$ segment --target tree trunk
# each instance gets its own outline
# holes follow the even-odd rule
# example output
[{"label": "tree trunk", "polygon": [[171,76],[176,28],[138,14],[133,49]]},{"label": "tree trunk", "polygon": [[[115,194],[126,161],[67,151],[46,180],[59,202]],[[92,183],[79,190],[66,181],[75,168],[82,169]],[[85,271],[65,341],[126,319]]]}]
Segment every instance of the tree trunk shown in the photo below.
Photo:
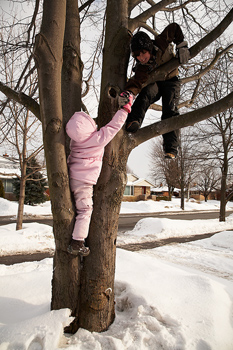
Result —
[{"label": "tree trunk", "polygon": [[[82,75],[82,68],[83,66],[80,55],[80,21],[78,9],[78,2],[75,0],[67,0],[66,13],[66,20],[64,40],[62,75],[62,81],[61,85],[62,93],[62,103],[63,125],[64,129],[67,122],[74,113],[81,110],[81,97]],[[70,326],[66,327],[66,332],[73,333],[77,330],[77,319],[79,312],[79,300],[80,278],[80,272],[82,267],[81,262],[79,257],[75,257],[68,254],[62,250],[56,249],[56,253],[54,257],[54,265],[56,268],[53,275],[52,290],[52,309],[58,309],[62,307],[70,307],[72,311],[72,315],[75,319]],[[73,219],[66,231],[70,241],[74,223]],[[65,148],[67,157],[69,153],[69,139],[66,134]],[[74,204],[70,210],[70,214],[75,217]],[[68,243],[64,249],[66,250]],[[61,235],[60,239],[63,239]]]},{"label": "tree trunk", "polygon": [[[78,1],[74,0],[67,0],[66,13],[65,36],[64,34],[63,55],[62,78],[62,100],[63,122],[64,127],[73,114],[78,111],[81,111],[81,98],[82,76],[83,64],[81,59],[80,46],[80,21],[78,5]],[[70,139],[66,136],[66,154],[69,155],[69,147]]]},{"label": "tree trunk", "polygon": [[185,191],[184,193],[184,188],[185,187],[181,186],[181,209],[184,210],[184,197]]},{"label": "tree trunk", "polygon": [[63,56],[63,43],[66,14],[66,0],[44,0],[43,18],[42,22],[41,31],[36,38],[35,49],[34,53],[37,66],[39,82],[40,104],[40,111],[43,130],[43,137],[51,201],[53,217],[53,229],[56,249],[54,259],[54,268],[52,286],[52,309],[69,308],[75,312],[77,309],[79,259],[70,256],[67,252],[67,247],[70,240],[74,222],[74,212],[69,187],[69,181],[67,167],[65,147],[65,134],[63,125],[61,91],[61,79]]},{"label": "tree trunk", "polygon": [[[87,241],[91,251],[90,255],[84,259],[84,266],[81,275],[81,289],[80,302],[82,306],[80,310],[78,326],[93,331],[106,331],[115,318],[114,295],[114,287],[116,244],[118,224],[118,220],[122,198],[127,179],[126,174],[126,165],[128,156],[134,145],[127,134],[122,129],[113,140],[106,148],[103,161],[103,165],[100,177],[94,191],[94,207],[88,239]],[[103,60],[102,75],[101,96],[98,114],[98,125],[102,126],[108,122],[117,110],[118,106],[116,100],[109,96],[109,89],[112,95],[124,87],[128,62],[130,37],[127,28],[127,1],[123,0],[118,1],[109,1],[107,6],[106,23],[106,31]]]},{"label": "tree trunk", "polygon": [[89,236],[87,241],[91,251],[91,255],[84,259],[84,267],[81,274],[81,289],[80,302],[82,306],[79,317],[79,326],[92,331],[102,331],[107,330],[109,326],[113,321],[115,317],[114,298],[114,286],[115,266],[116,244],[119,213],[127,177],[125,172],[126,166],[126,159],[121,160],[111,155],[113,151],[117,155],[121,135],[115,138],[114,142],[105,154],[106,159],[103,165],[102,174],[95,189],[94,196],[94,207]]},{"label": "tree trunk", "polygon": [[221,183],[220,200],[220,209],[219,220],[220,222],[224,222],[225,221],[226,211],[226,184],[228,169],[228,163],[225,159],[224,162],[222,174]]},{"label": "tree trunk", "polygon": [[22,170],[21,173],[20,186],[20,190],[18,206],[17,221],[16,226],[16,230],[20,230],[22,229],[23,219],[24,204],[25,196],[26,178],[26,162],[23,162]]},{"label": "tree trunk", "polygon": [[[103,331],[109,328],[115,317],[114,298],[114,287],[116,244],[119,213],[123,194],[126,183],[126,165],[129,154],[134,147],[150,138],[195,122],[191,113],[188,117],[189,121],[181,117],[172,121],[164,121],[140,130],[135,136],[128,135],[122,129],[105,150],[101,175],[94,189],[94,208],[87,242],[92,253],[84,259],[82,268],[78,257],[74,257],[67,253],[67,249],[74,223],[74,211],[70,192],[66,158],[68,153],[68,142],[65,136],[64,127],[67,121],[75,111],[80,110],[81,102],[81,76],[82,66],[79,48],[79,33],[77,5],[74,0],[44,0],[43,18],[41,32],[37,35],[35,47],[35,57],[38,71],[40,100],[40,113],[43,129],[44,148],[46,159],[54,225],[53,227],[56,247],[52,285],[52,309],[70,308],[75,319],[67,331],[74,333],[80,327],[93,331]],[[98,123],[100,127],[109,122],[118,108],[116,96],[117,92],[124,88],[128,63],[130,36],[128,32],[128,1],[124,0],[107,1],[105,41],[103,56],[103,61],[100,102],[98,113]],[[196,117],[197,121],[209,117],[209,111],[202,109],[201,117]]]}]

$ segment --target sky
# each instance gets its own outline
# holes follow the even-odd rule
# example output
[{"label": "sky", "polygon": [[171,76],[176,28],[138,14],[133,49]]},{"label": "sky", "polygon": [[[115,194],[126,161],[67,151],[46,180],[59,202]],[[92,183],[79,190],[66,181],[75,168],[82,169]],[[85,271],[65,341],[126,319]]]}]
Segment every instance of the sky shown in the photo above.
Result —
[{"label": "sky", "polygon": [[[115,285],[116,319],[106,332],[98,333],[80,329],[73,335],[63,333],[63,328],[72,321],[69,309],[50,311],[52,264],[52,258],[12,265],[0,265],[0,350],[108,350],[233,350],[233,215],[229,216],[226,221],[220,223],[217,219],[209,220],[173,220],[171,214],[167,219],[147,218],[140,220],[133,230],[119,233],[117,245],[129,243],[146,242],[167,237],[174,237],[220,231],[210,238],[182,244],[173,244],[135,252],[117,248]],[[22,230],[15,231],[15,224],[0,226],[0,256],[22,252],[49,251],[55,249],[51,226],[35,223],[25,223]],[[173,198],[171,202],[122,202],[121,213],[168,212],[180,211],[179,199]],[[219,210],[219,201],[199,202],[193,201],[186,202],[186,211]],[[25,206],[25,214],[35,217],[37,215],[51,215],[50,202],[35,207]],[[0,215],[17,215],[17,203],[0,198]],[[233,208],[233,203],[229,203],[227,209]]]}]

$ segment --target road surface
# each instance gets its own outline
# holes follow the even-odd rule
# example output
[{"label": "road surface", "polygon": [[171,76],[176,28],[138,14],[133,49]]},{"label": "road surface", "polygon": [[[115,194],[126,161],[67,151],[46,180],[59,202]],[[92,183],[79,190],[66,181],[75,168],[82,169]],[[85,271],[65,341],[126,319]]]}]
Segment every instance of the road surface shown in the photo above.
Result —
[{"label": "road surface", "polygon": [[[132,230],[137,222],[143,218],[148,217],[171,218],[177,220],[215,219],[219,217],[219,211],[197,212],[193,211],[191,212],[174,212],[170,213],[166,212],[162,213],[134,214],[121,214],[119,218],[119,222],[118,231],[121,232]],[[215,233],[206,234],[186,237],[174,237],[154,242],[149,242],[130,244],[125,245],[121,246],[119,245],[116,247],[132,251],[135,251],[143,249],[151,249],[168,244],[183,243],[206,238],[211,237]],[[0,264],[11,265],[16,263],[20,263],[28,261],[39,261],[45,258],[52,257],[54,252],[47,251],[49,252],[26,254],[19,254],[10,256],[4,256],[0,257]],[[35,217],[31,218],[24,218],[24,222],[36,222],[46,224],[52,226],[53,222],[51,217]],[[0,226],[15,222],[15,218],[4,217],[0,217]],[[227,216],[233,213],[233,211],[229,211],[225,214]]]},{"label": "road surface", "polygon": [[[219,209],[214,211],[194,211],[186,212],[188,211],[180,212],[171,212],[151,213],[129,214],[120,214],[119,218],[118,231],[122,232],[132,230],[137,222],[142,219],[148,217],[165,218],[169,218],[175,220],[194,220],[201,219],[205,220],[210,219],[219,219]],[[53,221],[51,216],[42,216],[40,217],[24,217],[24,222],[36,222],[53,226]],[[0,216],[0,226],[16,222],[15,217],[6,217]],[[226,217],[233,213],[233,210],[231,210],[226,212]]]}]

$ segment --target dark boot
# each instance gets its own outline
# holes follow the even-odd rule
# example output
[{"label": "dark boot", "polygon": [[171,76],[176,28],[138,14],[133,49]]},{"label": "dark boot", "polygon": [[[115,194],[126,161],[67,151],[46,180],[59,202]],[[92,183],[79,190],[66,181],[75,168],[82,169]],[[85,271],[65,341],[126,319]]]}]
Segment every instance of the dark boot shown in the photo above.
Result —
[{"label": "dark boot", "polygon": [[140,127],[140,123],[137,121],[132,121],[126,124],[126,131],[132,133],[136,133]]},{"label": "dark boot", "polygon": [[72,239],[69,246],[68,245],[67,251],[71,254],[76,255],[85,256],[89,255],[90,251],[89,247],[86,247],[84,243],[84,241],[80,240],[76,240]]}]

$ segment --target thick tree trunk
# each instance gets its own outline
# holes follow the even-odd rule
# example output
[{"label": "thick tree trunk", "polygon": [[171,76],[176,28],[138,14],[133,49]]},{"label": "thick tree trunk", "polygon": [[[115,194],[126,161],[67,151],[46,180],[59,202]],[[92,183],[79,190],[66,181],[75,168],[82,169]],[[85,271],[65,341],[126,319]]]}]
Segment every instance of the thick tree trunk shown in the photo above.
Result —
[{"label": "thick tree trunk", "polygon": [[[64,127],[73,114],[77,111],[81,111],[81,98],[82,78],[82,74],[83,64],[81,59],[80,46],[80,20],[78,6],[78,1],[74,0],[67,0],[66,13],[66,20],[63,50],[62,82],[62,100],[63,122]],[[69,155],[69,139],[66,135],[66,154]]]},{"label": "thick tree trunk", "polygon": [[88,241],[92,253],[84,261],[84,267],[81,276],[81,282],[82,286],[80,300],[82,307],[80,311],[79,326],[87,329],[91,331],[105,331],[113,321],[115,316],[114,299],[114,287],[115,265],[116,245],[119,213],[123,194],[127,179],[125,170],[126,168],[127,156],[120,157],[116,154],[127,154],[126,144],[119,149],[119,143],[122,142],[123,132],[122,130],[107,149],[105,153],[105,159],[101,176],[95,188],[94,195],[94,208]]},{"label": "thick tree trunk", "polygon": [[65,134],[63,125],[61,91],[61,77],[63,57],[63,43],[66,14],[66,0],[44,0],[43,19],[40,34],[37,35],[34,53],[38,71],[40,100],[40,111],[43,130],[43,136],[52,209],[53,217],[53,226],[56,248],[54,260],[54,269],[52,285],[52,309],[68,308],[77,310],[78,280],[78,271],[79,269],[78,258],[73,259],[66,251],[70,239],[74,221],[74,215],[69,186],[65,147]]},{"label": "thick tree trunk", "polygon": [[[94,208],[88,240],[87,241],[91,251],[90,255],[84,259],[84,267],[81,274],[81,289],[80,302],[82,306],[80,310],[78,326],[85,328],[91,331],[103,331],[107,329],[113,321],[115,316],[114,297],[114,287],[116,244],[118,224],[118,220],[122,197],[126,183],[126,166],[128,155],[133,146],[129,137],[121,130],[110,144],[106,147],[101,175],[94,190]],[[112,90],[118,91],[124,88],[129,52],[129,45],[130,37],[127,30],[127,2],[123,0],[117,1],[109,1],[107,7],[106,30],[106,37],[105,41],[102,74],[101,97],[98,116],[98,125],[102,126],[108,122],[116,111],[118,107],[116,100],[111,98],[108,93],[110,88],[115,87]],[[124,54],[128,51],[128,55]]]},{"label": "thick tree trunk", "polygon": [[[66,13],[66,20],[63,50],[62,83],[61,81],[62,101],[63,125],[64,130],[67,122],[74,113],[81,110],[81,97],[82,75],[82,66],[83,66],[80,55],[80,21],[78,9],[78,2],[75,0],[67,0]],[[66,328],[66,332],[73,333],[77,330],[77,319],[79,312],[79,296],[81,263],[80,259],[69,254],[57,248],[54,258],[54,266],[56,269],[54,270],[52,288],[52,309],[58,309],[64,307],[70,307],[72,314],[75,318],[74,322]],[[74,222],[74,220],[72,220],[71,224],[65,231],[70,240]],[[65,147],[67,157],[69,153],[69,143],[70,141],[66,134],[66,140]],[[75,213],[74,206],[69,210],[74,219]],[[60,240],[64,239],[61,235]],[[66,250],[68,243],[64,249]]]}]

